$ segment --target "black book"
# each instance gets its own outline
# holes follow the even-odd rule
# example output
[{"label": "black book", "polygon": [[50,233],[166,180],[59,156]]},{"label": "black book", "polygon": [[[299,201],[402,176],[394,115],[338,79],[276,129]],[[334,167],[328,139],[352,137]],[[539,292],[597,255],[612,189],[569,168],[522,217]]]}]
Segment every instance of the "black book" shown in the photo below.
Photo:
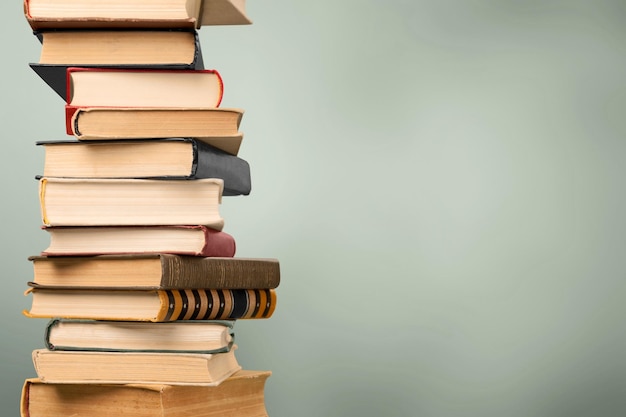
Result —
[{"label": "black book", "polygon": [[251,177],[249,164],[243,159],[214,147],[198,139],[190,138],[170,138],[166,139],[82,141],[71,140],[63,141],[40,141],[36,144],[45,148],[44,169],[43,177],[85,178],[193,179],[213,178],[221,178],[224,182],[223,196],[248,195],[251,190]]},{"label": "black book", "polygon": [[42,45],[40,61],[29,65],[60,97],[67,101],[67,67],[108,68],[170,69],[203,70],[204,66],[198,34],[196,30],[141,30],[135,29],[127,30],[113,29],[109,30],[97,29],[68,29],[64,30],[56,30],[34,31],[35,35]]}]

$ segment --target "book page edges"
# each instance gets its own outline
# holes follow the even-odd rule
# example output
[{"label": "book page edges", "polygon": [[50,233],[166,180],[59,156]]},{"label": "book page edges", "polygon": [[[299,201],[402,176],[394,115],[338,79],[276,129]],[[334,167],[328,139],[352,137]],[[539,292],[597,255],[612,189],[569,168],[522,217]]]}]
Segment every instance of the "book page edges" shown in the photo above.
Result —
[{"label": "book page edges", "polygon": [[45,194],[47,181],[45,178],[41,178],[39,182],[39,196],[41,215],[43,225],[47,226],[49,225],[49,221],[47,217],[47,214],[45,202]]}]

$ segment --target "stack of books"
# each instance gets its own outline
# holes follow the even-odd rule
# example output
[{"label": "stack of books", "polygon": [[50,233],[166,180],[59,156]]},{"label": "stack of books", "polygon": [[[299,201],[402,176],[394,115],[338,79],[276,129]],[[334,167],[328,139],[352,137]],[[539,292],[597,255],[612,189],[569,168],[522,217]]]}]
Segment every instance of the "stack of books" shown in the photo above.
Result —
[{"label": "stack of books", "polygon": [[40,61],[29,65],[64,101],[66,132],[72,139],[36,142],[45,152],[43,172],[38,178],[42,228],[51,237],[49,246],[30,258],[34,272],[26,290],[32,301],[27,317],[48,319],[43,347],[31,352],[37,377],[26,379],[22,393],[21,414],[28,417],[106,416],[267,416],[263,388],[272,371],[242,369],[236,357],[235,324],[238,319],[269,319],[275,310],[280,271],[277,259],[236,257],[235,238],[226,232],[219,208],[223,197],[245,196],[251,192],[250,165],[238,156],[243,137],[239,127],[244,112],[239,108],[220,108],[225,84],[217,70],[204,67],[198,32],[203,25],[250,25],[242,0],[24,0],[25,17],[42,45]]}]

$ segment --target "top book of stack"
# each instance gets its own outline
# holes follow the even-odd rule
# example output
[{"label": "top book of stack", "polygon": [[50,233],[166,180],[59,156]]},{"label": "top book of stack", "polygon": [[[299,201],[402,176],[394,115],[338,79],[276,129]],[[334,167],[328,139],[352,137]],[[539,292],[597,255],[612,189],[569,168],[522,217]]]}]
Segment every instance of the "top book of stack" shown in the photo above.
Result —
[{"label": "top book of stack", "polygon": [[245,13],[245,0],[24,0],[24,12],[27,20],[33,30],[50,29],[75,28],[196,28],[212,25],[242,25],[252,23]]}]

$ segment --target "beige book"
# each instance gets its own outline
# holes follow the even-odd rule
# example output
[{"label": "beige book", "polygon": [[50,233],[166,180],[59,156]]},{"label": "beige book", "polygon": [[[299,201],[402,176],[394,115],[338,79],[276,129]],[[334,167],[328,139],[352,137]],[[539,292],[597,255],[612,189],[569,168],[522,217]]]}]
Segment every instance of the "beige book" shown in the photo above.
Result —
[{"label": "beige book", "polygon": [[249,417],[267,417],[264,389],[271,371],[240,370],[215,387],[162,385],[156,384],[149,385],[59,384],[45,383],[35,378],[26,380],[22,389],[21,402],[21,417],[82,417],[105,416],[150,417],[219,417],[228,416]]},{"label": "beige book", "polygon": [[38,33],[42,43],[39,64],[74,65],[162,65],[185,64],[190,65],[194,63],[199,53],[198,44],[195,31],[145,30],[51,30]]},{"label": "beige book", "polygon": [[244,25],[252,23],[246,13],[245,0],[24,0],[24,14],[32,29],[36,30],[50,28],[189,28],[196,28],[209,25]]},{"label": "beige book", "polygon": [[235,356],[236,344],[228,352],[210,354],[159,352],[111,352],[89,351],[53,351],[45,349],[37,349],[32,352],[32,358],[37,377],[44,383],[100,384],[158,384],[183,385],[216,386],[241,368]]},{"label": "beige book", "polygon": [[144,225],[204,225],[220,231],[223,227],[224,221],[219,212],[222,197],[223,179],[174,180],[124,179],[78,179],[42,177],[39,181],[40,210],[44,226],[117,226]]}]

